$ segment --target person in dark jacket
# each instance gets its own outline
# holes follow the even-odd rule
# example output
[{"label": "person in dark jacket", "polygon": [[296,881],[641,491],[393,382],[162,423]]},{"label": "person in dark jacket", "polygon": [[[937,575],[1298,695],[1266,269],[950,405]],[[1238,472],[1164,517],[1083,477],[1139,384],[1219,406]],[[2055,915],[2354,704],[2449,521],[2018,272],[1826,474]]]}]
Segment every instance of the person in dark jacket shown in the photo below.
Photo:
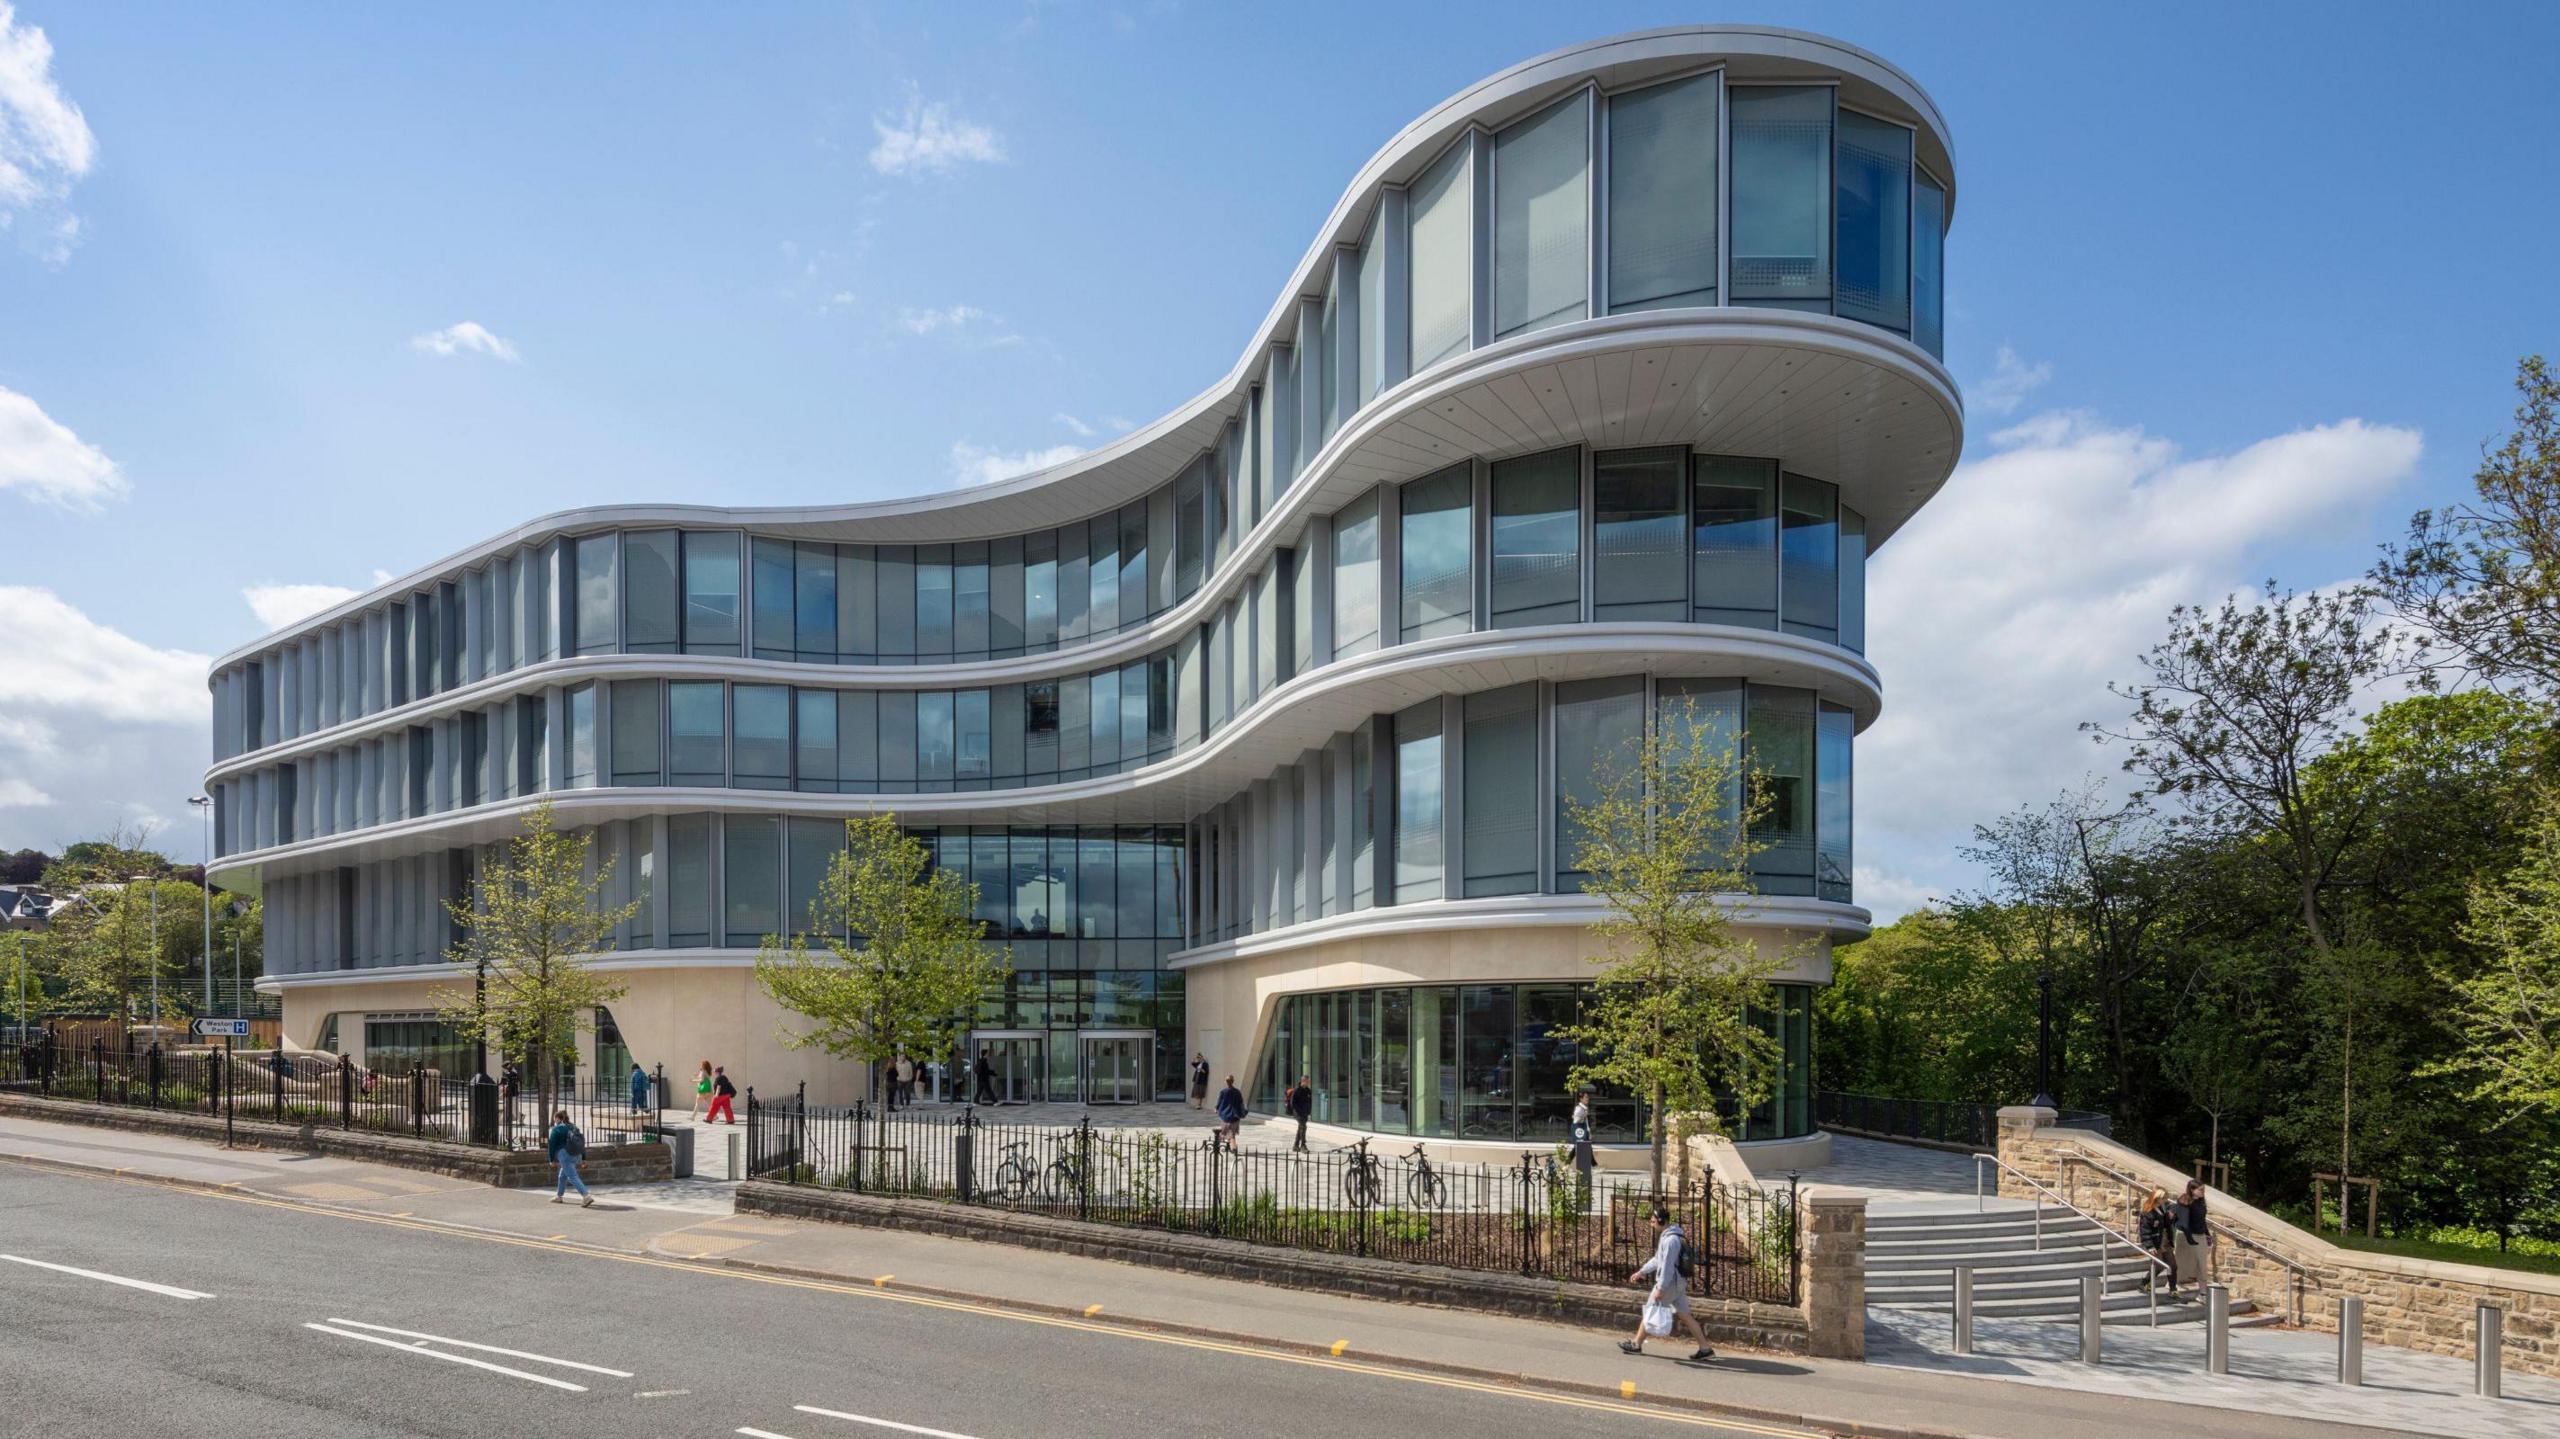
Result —
[{"label": "person in dark jacket", "polygon": [[1576,1175],[1578,1207],[1588,1210],[1596,1165],[1589,1095],[1587,1091],[1578,1094],[1570,1119],[1568,1135],[1571,1146],[1571,1156]]},{"label": "person in dark jacket", "polygon": [[1231,1146],[1235,1143],[1246,1111],[1244,1096],[1236,1084],[1234,1077],[1229,1075],[1215,1102],[1215,1111],[1220,1121],[1218,1136]]},{"label": "person in dark jacket", "polygon": [[726,1075],[724,1066],[717,1066],[714,1071],[714,1083],[712,1103],[705,1121],[706,1125],[719,1122],[725,1117],[728,1122],[735,1126],[736,1120],[733,1106],[737,1091],[733,1081]]},{"label": "person in dark jacket", "polygon": [[1189,1089],[1191,1107],[1196,1110],[1206,1108],[1211,1069],[1204,1052],[1196,1052],[1190,1064]]},{"label": "person in dark jacket", "polygon": [[1286,1111],[1297,1122],[1292,1153],[1307,1153],[1307,1127],[1312,1115],[1314,1099],[1310,1076],[1302,1075],[1298,1083],[1286,1093]]},{"label": "person in dark jacket", "polygon": [[651,1080],[644,1068],[635,1059],[628,1080],[630,1107],[635,1114],[651,1110]]},{"label": "person in dark jacket", "polygon": [[2210,1229],[2205,1189],[2200,1180],[2189,1180],[2177,1206],[2176,1249],[2178,1264],[2191,1286],[2200,1291],[2210,1280],[2210,1263],[2213,1238]]},{"label": "person in dark jacket", "polygon": [[557,1176],[554,1203],[564,1202],[566,1190],[574,1187],[582,1197],[582,1207],[593,1207],[595,1200],[581,1179],[578,1170],[584,1149],[583,1135],[570,1123],[568,1112],[564,1109],[555,1112],[554,1121],[546,1139],[546,1153],[555,1164]]},{"label": "person in dark jacket", "polygon": [[[2176,1256],[2172,1247],[2176,1209],[2163,1189],[2153,1188],[2145,1196],[2140,1205],[2137,1226],[2137,1237],[2143,1249],[2167,1266],[2169,1298],[2176,1298]],[[2143,1286],[2147,1291],[2153,1287],[2160,1271],[2147,1271]]]},{"label": "person in dark jacket", "polygon": [[984,1106],[999,1103],[996,1088],[996,1072],[988,1057],[982,1052],[975,1061],[976,1102]]}]

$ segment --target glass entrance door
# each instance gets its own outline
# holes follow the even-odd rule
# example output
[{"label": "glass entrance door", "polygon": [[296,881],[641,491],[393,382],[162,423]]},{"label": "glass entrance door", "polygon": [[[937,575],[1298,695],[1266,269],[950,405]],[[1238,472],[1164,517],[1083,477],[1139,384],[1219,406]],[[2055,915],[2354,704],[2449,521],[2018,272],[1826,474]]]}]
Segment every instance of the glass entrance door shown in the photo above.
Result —
[{"label": "glass entrance door", "polygon": [[1147,1070],[1153,1035],[1115,1033],[1080,1036],[1086,1104],[1130,1104],[1144,1101],[1151,1092]]},{"label": "glass entrance door", "polygon": [[983,1060],[992,1071],[992,1077],[980,1078],[973,1061],[969,1097],[976,1101],[1006,1104],[1036,1103],[1044,1097],[1043,1037],[1035,1033],[987,1032],[972,1036],[976,1060]]}]

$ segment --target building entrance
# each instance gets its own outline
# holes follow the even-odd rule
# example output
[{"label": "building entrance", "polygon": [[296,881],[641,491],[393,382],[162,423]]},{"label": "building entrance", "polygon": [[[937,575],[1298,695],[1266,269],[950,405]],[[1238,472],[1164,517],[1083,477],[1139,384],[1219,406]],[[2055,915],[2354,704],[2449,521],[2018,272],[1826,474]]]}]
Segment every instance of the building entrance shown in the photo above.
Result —
[{"label": "building entrance", "polygon": [[1154,1041],[1153,1031],[1085,1031],[1079,1033],[1084,1101],[1089,1104],[1132,1104],[1142,1102],[1153,1094],[1149,1070]]},{"label": "building entrance", "polygon": [[981,1031],[972,1035],[972,1074],[967,1097],[973,1100],[989,1100],[976,1077],[976,1060],[983,1058],[992,1070],[992,1102],[1003,1104],[1037,1103],[1045,1098],[1044,1035],[1031,1031]]}]

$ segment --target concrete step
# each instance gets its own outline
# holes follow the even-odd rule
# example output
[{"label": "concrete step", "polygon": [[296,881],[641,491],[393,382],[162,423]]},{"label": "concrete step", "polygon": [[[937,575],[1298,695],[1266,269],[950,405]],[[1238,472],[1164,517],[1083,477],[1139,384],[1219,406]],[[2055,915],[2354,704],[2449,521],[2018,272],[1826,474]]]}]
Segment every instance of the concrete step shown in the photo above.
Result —
[{"label": "concrete step", "polygon": [[2130,1253],[2130,1246],[2093,1226],[2067,1230],[2049,1230],[2043,1235],[1952,1235],[1924,1240],[1869,1241],[1864,1250],[1872,1258],[1882,1256],[1903,1260],[1955,1263],[1970,1255],[2031,1255],[2039,1253],[2059,1253],[2081,1255],[2106,1249]]},{"label": "concrete step", "polygon": [[1932,1228],[2014,1223],[2031,1225],[2040,1215],[2048,1222],[2058,1219],[2080,1219],[2079,1213],[2066,1206],[2048,1204],[2040,1206],[2000,1205],[1978,1209],[1968,1205],[1912,1210],[1871,1210],[1867,1223],[1868,1231]]}]

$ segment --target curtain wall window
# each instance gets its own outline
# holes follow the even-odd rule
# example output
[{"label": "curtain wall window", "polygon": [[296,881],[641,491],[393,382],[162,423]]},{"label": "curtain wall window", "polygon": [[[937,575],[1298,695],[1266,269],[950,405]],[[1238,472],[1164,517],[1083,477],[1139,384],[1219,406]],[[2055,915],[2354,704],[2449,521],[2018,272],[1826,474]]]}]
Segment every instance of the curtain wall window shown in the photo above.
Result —
[{"label": "curtain wall window", "polygon": [[662,782],[662,741],[661,684],[656,680],[613,681],[609,694],[610,782],[616,785],[656,785]]},{"label": "curtain wall window", "polygon": [[1717,230],[1717,121],[1719,76],[1706,74],[1613,96],[1608,101],[1608,299],[1611,312],[1715,304],[1718,281]]},{"label": "curtain wall window", "polygon": [[990,573],[987,542],[981,541],[955,545],[952,573],[954,614],[953,647],[954,656],[964,662],[985,659],[990,646]]},{"label": "curtain wall window", "polygon": [[915,618],[915,657],[921,661],[946,660],[953,654],[954,622],[954,595],[951,545],[918,546],[914,570]]},{"label": "curtain wall window", "polygon": [[1461,138],[1412,185],[1408,201],[1409,344],[1407,373],[1412,374],[1470,348],[1472,332],[1472,236],[1468,154],[1470,142]]},{"label": "curtain wall window", "polygon": [[672,681],[666,685],[669,732],[670,783],[679,786],[721,787],[727,784],[727,763],[724,722],[725,698],[721,683]]},{"label": "curtain wall window", "polygon": [[1204,576],[1206,548],[1206,520],[1205,463],[1196,461],[1177,478],[1174,488],[1175,519],[1174,526],[1174,588],[1177,601],[1196,592]]},{"label": "curtain wall window", "polygon": [[1351,910],[1364,910],[1374,905],[1376,784],[1376,760],[1372,726],[1363,725],[1353,733],[1350,748],[1350,814],[1352,889]]},{"label": "curtain wall window", "polygon": [[755,538],[751,545],[752,579],[752,610],[751,637],[756,658],[788,661],[795,657],[794,630],[796,611],[794,547],[788,542]]},{"label": "curtain wall window", "polygon": [[955,747],[955,722],[953,696],[950,691],[920,693],[915,695],[916,778],[921,788],[928,792],[948,792],[954,777]]},{"label": "curtain wall window", "polygon": [[838,569],[836,553],[831,545],[803,544],[795,546],[795,646],[798,659],[804,662],[833,663],[838,653]]},{"label": "curtain wall window", "polygon": [[1490,629],[1576,621],[1581,609],[1580,538],[1581,451],[1567,448],[1493,463],[1490,481]]},{"label": "curtain wall window", "polygon": [[1663,678],[1656,682],[1655,726],[1665,745],[1678,752],[1699,751],[1726,767],[1730,776],[1722,806],[1729,826],[1738,818],[1745,756],[1743,747],[1744,685],[1740,680],[1697,678]]},{"label": "curtain wall window", "polygon": [[1852,776],[1853,714],[1843,707],[1823,702],[1816,715],[1816,822],[1815,897],[1847,903],[1851,900],[1853,868],[1853,797]]},{"label": "curtain wall window", "polygon": [[592,683],[569,689],[564,696],[568,733],[566,788],[589,788],[597,784],[599,754],[597,729],[596,688]]},{"label": "curtain wall window", "polygon": [[1686,452],[1672,448],[1601,452],[1594,458],[1594,620],[1679,620],[1687,618],[1687,525],[1684,506]]},{"label": "curtain wall window", "polygon": [[780,789],[790,786],[790,689],[781,685],[740,685],[731,686],[732,785],[739,788]]},{"label": "curtain wall window", "polygon": [[1833,91],[1827,86],[1737,86],[1730,88],[1732,283],[1734,300],[1826,309],[1831,292],[1831,174]]},{"label": "curtain wall window", "polygon": [[805,689],[794,691],[795,788],[811,792],[835,792],[838,781],[838,712],[837,693],[830,690]]},{"label": "curtain wall window", "polygon": [[1026,537],[1024,558],[1025,636],[1027,648],[1035,653],[1055,648],[1059,636],[1058,617],[1059,575],[1055,532],[1042,532]]},{"label": "curtain wall window", "polygon": [[[617,537],[610,533],[577,540],[575,651],[581,655],[613,651],[617,641]],[[447,625],[458,632],[462,616],[458,612],[448,615]],[[459,682],[459,675],[447,674],[448,685]]]},{"label": "curtain wall window", "polygon": [[1865,608],[1866,522],[1864,516],[1844,506],[1840,507],[1839,576],[1839,642],[1845,647],[1863,654],[1865,643]]},{"label": "curtain wall window", "polygon": [[737,654],[741,648],[741,570],[740,535],[722,532],[686,532],[683,536],[683,573],[685,590],[684,645],[686,653]]},{"label": "curtain wall window", "polygon": [[1393,723],[1395,747],[1395,796],[1393,838],[1394,901],[1399,904],[1440,899],[1444,893],[1443,854],[1444,779],[1441,702],[1435,697],[1396,714]]},{"label": "curtain wall window", "polygon": [[1463,889],[1466,897],[1527,893],[1538,891],[1538,685],[1531,683],[1464,697],[1463,706]]},{"label": "curtain wall window", "polygon": [[724,945],[733,948],[754,948],[781,929],[782,884],[781,821],[779,816],[733,815],[723,816],[723,911]]},{"label": "curtain wall window", "polygon": [[838,652],[845,662],[876,663],[879,645],[878,567],[875,548],[867,545],[846,545],[839,548],[838,611]]},{"label": "curtain wall window", "polygon": [[668,816],[668,944],[678,948],[704,947],[712,943],[712,816],[705,814],[680,814]]},{"label": "curtain wall window", "polygon": [[1788,473],[1783,478],[1780,548],[1782,616],[1786,632],[1837,643],[1839,621],[1839,548],[1837,487],[1829,483]]},{"label": "curtain wall window", "polygon": [[1580,861],[1591,834],[1577,818],[1576,805],[1588,806],[1605,798],[1612,785],[1641,766],[1645,722],[1643,677],[1633,676],[1563,683],[1555,688],[1556,774],[1554,820],[1554,850],[1558,892],[1579,892],[1585,877]]},{"label": "curtain wall window", "polygon": [[1765,778],[1768,804],[1752,834],[1764,847],[1750,862],[1755,886],[1760,892],[1778,895],[1811,895],[1815,866],[1815,697],[1811,691],[1753,684],[1746,691],[1746,746],[1750,767]]},{"label": "curtain wall window", "polygon": [[1773,461],[1702,455],[1696,459],[1693,491],[1694,541],[1694,617],[1697,622],[1775,629],[1777,621],[1777,464]]},{"label": "curtain wall window", "polygon": [[1914,132],[1902,126],[1845,109],[1837,116],[1837,313],[1906,334],[1910,328],[1911,197]]},{"label": "curtain wall window", "polygon": [[1361,405],[1384,389],[1386,368],[1384,311],[1385,301],[1385,245],[1379,222],[1373,218],[1356,261],[1357,342],[1356,351],[1358,370],[1354,392]]},{"label": "curtain wall window", "polygon": [[1494,141],[1494,328],[1497,339],[1583,318],[1588,313],[1590,189],[1590,95],[1586,90],[1505,131]]},{"label": "curtain wall window", "polygon": [[1401,487],[1399,513],[1400,636],[1404,643],[1467,631],[1472,627],[1473,587],[1471,559],[1473,463],[1464,461]]},{"label": "curtain wall window", "polygon": [[1380,505],[1378,491],[1372,490],[1334,515],[1334,659],[1366,653],[1379,647],[1381,622]]},{"label": "curtain wall window", "polygon": [[845,691],[837,694],[837,772],[839,791],[851,793],[871,792],[878,787],[878,694],[870,691]]},{"label": "curtain wall window", "polygon": [[787,886],[778,926],[785,931],[822,936],[841,932],[841,914],[829,915],[819,908],[821,884],[835,856],[846,848],[846,829],[842,822],[830,819],[790,818],[786,825],[787,861]]},{"label": "curtain wall window", "polygon": [[1948,195],[1944,187],[1923,169],[1915,180],[1912,271],[1913,340],[1931,355],[1943,357],[1944,247]]}]

